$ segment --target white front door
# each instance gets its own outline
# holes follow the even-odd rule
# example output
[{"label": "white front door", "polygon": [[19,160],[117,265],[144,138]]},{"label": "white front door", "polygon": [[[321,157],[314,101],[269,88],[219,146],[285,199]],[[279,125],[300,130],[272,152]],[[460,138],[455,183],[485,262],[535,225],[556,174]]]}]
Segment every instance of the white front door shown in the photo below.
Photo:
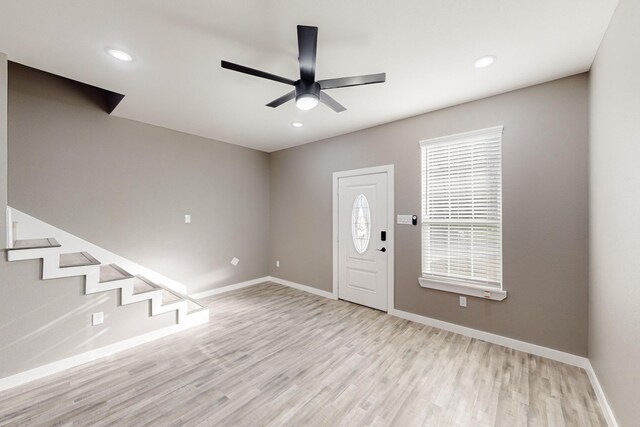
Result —
[{"label": "white front door", "polygon": [[389,237],[388,198],[388,173],[375,173],[363,175],[342,177],[338,179],[338,298],[384,311],[388,309],[388,242]]}]

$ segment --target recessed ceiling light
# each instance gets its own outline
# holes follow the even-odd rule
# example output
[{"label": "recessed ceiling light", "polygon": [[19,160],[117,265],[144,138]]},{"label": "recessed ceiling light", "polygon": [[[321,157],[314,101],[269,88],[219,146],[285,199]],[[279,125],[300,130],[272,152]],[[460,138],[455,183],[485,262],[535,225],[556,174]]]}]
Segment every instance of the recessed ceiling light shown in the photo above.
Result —
[{"label": "recessed ceiling light", "polygon": [[303,126],[304,125],[300,122],[293,122],[290,124],[294,127],[299,128]]},{"label": "recessed ceiling light", "polygon": [[487,67],[491,65],[496,61],[496,57],[492,55],[488,55],[482,57],[478,59],[474,62],[474,66],[477,68],[483,68]]},{"label": "recessed ceiling light", "polygon": [[113,57],[121,61],[127,62],[131,62],[133,58],[132,57],[131,55],[123,51],[115,49],[107,48],[106,52]]}]

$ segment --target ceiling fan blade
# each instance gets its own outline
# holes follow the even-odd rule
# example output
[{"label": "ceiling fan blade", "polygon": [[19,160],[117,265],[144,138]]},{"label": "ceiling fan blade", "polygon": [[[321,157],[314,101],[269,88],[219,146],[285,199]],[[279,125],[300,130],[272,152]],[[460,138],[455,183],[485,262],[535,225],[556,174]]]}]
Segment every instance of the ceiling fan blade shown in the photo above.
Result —
[{"label": "ceiling fan blade", "polygon": [[223,68],[243,73],[271,80],[290,85],[295,85],[295,81],[290,79],[279,76],[262,71],[254,69],[222,60],[221,63],[222,68]]},{"label": "ceiling fan blade", "polygon": [[323,92],[320,92],[320,95],[319,100],[330,108],[337,113],[345,111],[347,109],[330,96]]},{"label": "ceiling fan blade", "polygon": [[265,105],[269,107],[275,108],[295,98],[296,94],[296,91],[294,90],[282,96],[267,104]]},{"label": "ceiling fan blade", "polygon": [[300,77],[301,79],[308,82],[315,82],[315,77],[316,61],[318,28],[316,27],[297,25],[298,45],[299,53]]},{"label": "ceiling fan blade", "polygon": [[345,87],[364,85],[370,84],[381,83],[385,82],[386,78],[386,73],[375,74],[358,76],[347,77],[331,79],[321,80],[317,82],[320,84],[321,89],[329,89]]}]

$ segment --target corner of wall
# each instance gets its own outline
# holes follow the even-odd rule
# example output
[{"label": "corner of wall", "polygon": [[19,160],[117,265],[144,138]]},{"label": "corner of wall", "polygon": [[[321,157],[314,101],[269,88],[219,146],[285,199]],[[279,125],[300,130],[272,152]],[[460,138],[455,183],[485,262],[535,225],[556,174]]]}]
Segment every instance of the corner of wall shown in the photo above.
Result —
[{"label": "corner of wall", "polygon": [[640,188],[633,184],[640,180],[640,171],[637,166],[637,160],[640,156],[640,120],[640,98],[640,3],[634,0],[620,0],[603,38],[592,65],[589,82],[589,317],[588,354],[592,368],[592,375],[597,381],[596,393],[605,401],[600,403],[611,425],[617,425],[615,419],[622,425],[636,425],[640,417],[640,390],[637,385],[640,381],[640,369],[636,361],[640,358],[640,343],[634,337],[639,336],[640,314],[637,308],[640,303],[640,295],[637,284],[640,273],[637,260],[640,250],[638,213],[640,213]]},{"label": "corner of wall", "polygon": [[6,240],[6,232],[4,226],[6,219],[7,193],[7,110],[8,88],[8,63],[6,54],[0,52],[0,241],[2,246]]}]

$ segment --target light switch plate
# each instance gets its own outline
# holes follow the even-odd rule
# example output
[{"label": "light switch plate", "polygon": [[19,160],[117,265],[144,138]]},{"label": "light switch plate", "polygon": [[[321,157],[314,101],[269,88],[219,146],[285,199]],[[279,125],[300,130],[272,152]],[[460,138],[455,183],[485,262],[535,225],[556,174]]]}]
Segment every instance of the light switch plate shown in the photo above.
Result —
[{"label": "light switch plate", "polygon": [[278,259],[276,262],[276,267],[280,267],[280,262]]},{"label": "light switch plate", "polygon": [[406,225],[412,225],[412,219],[413,215],[397,215],[397,224]]},{"label": "light switch plate", "polygon": [[460,296],[459,299],[459,303],[460,307],[467,307],[467,300],[466,296]]},{"label": "light switch plate", "polygon": [[186,224],[190,224],[191,222],[191,215],[189,214],[185,214],[185,222]]},{"label": "light switch plate", "polygon": [[237,257],[233,257],[233,258],[230,263],[234,266],[238,266],[236,265],[238,264],[240,260]]},{"label": "light switch plate", "polygon": [[92,313],[92,325],[95,326],[103,323],[104,321],[104,316],[103,312]]}]

